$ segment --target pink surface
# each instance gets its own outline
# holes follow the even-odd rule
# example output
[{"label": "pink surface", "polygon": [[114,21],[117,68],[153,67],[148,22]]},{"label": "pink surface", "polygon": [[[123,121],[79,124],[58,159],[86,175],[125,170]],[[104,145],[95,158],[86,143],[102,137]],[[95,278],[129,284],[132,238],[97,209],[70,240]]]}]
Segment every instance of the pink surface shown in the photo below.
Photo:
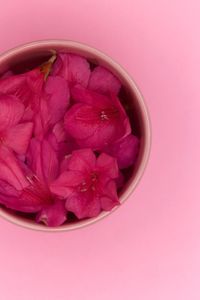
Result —
[{"label": "pink surface", "polygon": [[57,234],[49,234],[26,230],[0,219],[1,248],[0,253],[0,300],[33,300],[37,299],[60,300],[126,299],[149,300],[200,300],[199,282],[200,278],[200,209],[199,172],[200,157],[199,123],[200,97],[199,87],[200,45],[200,4],[198,0],[185,1],[177,0],[130,0],[120,1],[116,0],[44,1],[35,0],[25,1],[6,0],[1,2],[0,34],[1,38],[0,52],[21,43],[44,38],[65,38],[81,41],[96,47],[110,55],[125,67],[134,78],[142,90],[151,114],[153,133],[152,153],[148,167],[140,184],[131,198],[117,211],[105,219],[89,227],[75,231]]}]

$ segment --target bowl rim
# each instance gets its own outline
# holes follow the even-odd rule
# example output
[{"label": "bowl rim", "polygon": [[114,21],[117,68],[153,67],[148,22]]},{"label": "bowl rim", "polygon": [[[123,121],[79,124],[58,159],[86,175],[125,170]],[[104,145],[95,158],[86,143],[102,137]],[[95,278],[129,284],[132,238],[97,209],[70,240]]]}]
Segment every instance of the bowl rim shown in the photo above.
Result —
[{"label": "bowl rim", "polygon": [[[80,50],[86,53],[91,54],[93,53],[96,57],[99,57],[114,69],[128,82],[136,97],[140,107],[143,118],[143,123],[145,135],[145,145],[143,154],[142,159],[139,166],[134,178],[120,198],[120,203],[122,204],[126,201],[136,188],[142,177],[147,166],[150,154],[151,149],[152,135],[152,129],[150,117],[148,109],[143,96],[137,85],[134,80],[124,68],[117,62],[108,55],[92,46],[90,46],[84,43],[71,40],[59,39],[44,39],[42,40],[38,40],[31,42],[22,44],[12,48],[0,54],[0,65],[2,61],[7,59],[11,56],[18,54],[23,51],[30,49],[33,50],[43,46],[49,47],[49,51],[54,47],[58,47],[71,48],[76,50]],[[82,228],[95,223],[101,220],[112,213],[122,205],[114,207],[111,211],[102,211],[97,217],[81,220],[75,223],[67,224],[57,227],[48,227],[41,224],[34,223],[30,223],[15,216],[10,214],[0,208],[0,217],[2,217],[8,221],[14,224],[22,227],[28,229],[45,232],[60,232],[69,231],[77,229]]]}]

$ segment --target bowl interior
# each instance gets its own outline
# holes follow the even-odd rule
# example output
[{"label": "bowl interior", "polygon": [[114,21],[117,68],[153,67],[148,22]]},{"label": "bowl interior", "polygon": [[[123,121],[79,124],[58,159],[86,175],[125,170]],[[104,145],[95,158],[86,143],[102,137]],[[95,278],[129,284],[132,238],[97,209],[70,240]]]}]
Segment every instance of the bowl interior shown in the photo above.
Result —
[{"label": "bowl interior", "polygon": [[[0,75],[10,69],[16,74],[19,74],[27,71],[41,64],[52,56],[52,54],[59,51],[73,53],[81,55],[87,58],[90,63],[92,68],[96,65],[101,65],[107,68],[118,77],[122,84],[122,88],[120,92],[120,98],[130,120],[132,128],[134,134],[140,138],[140,148],[138,157],[135,166],[125,170],[126,183],[120,193],[120,200],[122,204],[134,189],[143,172],[143,170],[147,160],[149,143],[149,125],[148,116],[143,101],[142,97],[134,83],[126,72],[116,63],[111,59],[97,50],[84,45],[72,42],[41,42],[29,44],[9,51],[1,56],[0,57]],[[24,226],[40,230],[47,230],[49,231],[73,229],[93,222],[107,215],[109,212],[102,212],[97,218],[80,221],[77,221],[72,214],[70,217],[70,223],[64,224],[58,228],[48,228],[44,225],[35,223],[33,216],[31,213],[28,219],[27,215],[22,213],[14,213],[10,210],[0,205],[0,213],[9,220]]]}]

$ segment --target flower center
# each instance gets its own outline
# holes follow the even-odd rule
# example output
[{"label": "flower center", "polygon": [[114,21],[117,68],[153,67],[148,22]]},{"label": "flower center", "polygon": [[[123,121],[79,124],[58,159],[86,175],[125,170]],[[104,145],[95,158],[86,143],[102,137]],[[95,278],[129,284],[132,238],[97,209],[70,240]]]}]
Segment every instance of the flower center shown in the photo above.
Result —
[{"label": "flower center", "polygon": [[106,111],[101,111],[100,115],[100,119],[103,121],[104,120],[108,120],[109,119],[106,113],[104,112]]},{"label": "flower center", "polygon": [[112,108],[107,108],[100,111],[99,116],[101,121],[107,121],[115,118],[118,117],[118,113],[119,113],[117,109],[114,107],[110,107]]},{"label": "flower center", "polygon": [[89,191],[94,191],[92,192],[96,191],[96,186],[98,181],[98,177],[97,173],[93,172],[88,176],[87,180],[84,180],[79,186],[79,191],[82,193]]}]

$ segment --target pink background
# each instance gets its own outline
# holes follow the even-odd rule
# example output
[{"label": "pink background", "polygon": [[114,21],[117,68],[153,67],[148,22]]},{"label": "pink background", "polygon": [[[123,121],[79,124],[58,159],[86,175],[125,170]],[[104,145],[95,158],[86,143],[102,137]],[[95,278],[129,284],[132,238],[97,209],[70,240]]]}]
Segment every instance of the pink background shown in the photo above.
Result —
[{"label": "pink background", "polygon": [[145,175],[132,197],[119,209],[109,217],[96,224],[81,230],[57,234],[48,234],[26,230],[0,219],[0,300],[34,300],[38,299],[49,300],[103,300],[113,299],[162,300],[200,300],[200,192],[199,188],[200,164],[199,114],[200,108],[200,0],[79,0],[59,0],[55,1],[29,0],[0,0],[0,52],[19,44],[34,40],[48,38],[64,38],[85,42],[102,50],[123,65],[135,79],[144,94],[151,116],[153,131],[153,142],[151,156]]}]

